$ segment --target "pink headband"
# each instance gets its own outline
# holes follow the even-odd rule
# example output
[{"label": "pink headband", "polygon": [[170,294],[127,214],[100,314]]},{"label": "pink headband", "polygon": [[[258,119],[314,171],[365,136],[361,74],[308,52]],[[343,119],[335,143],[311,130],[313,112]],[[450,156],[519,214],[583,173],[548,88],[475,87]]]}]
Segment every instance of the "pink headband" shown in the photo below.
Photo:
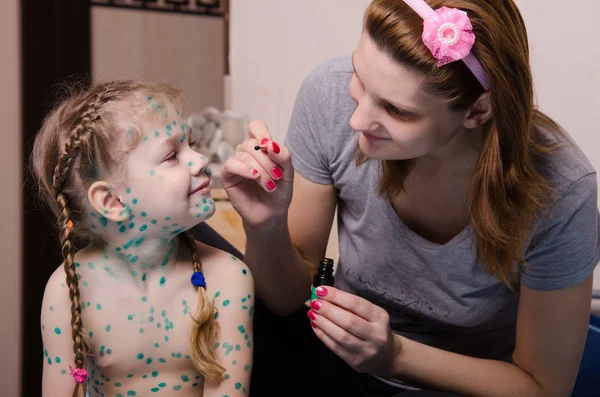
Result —
[{"label": "pink headband", "polygon": [[439,67],[458,60],[462,60],[475,76],[485,90],[489,89],[487,77],[480,62],[471,52],[475,39],[472,26],[466,12],[458,9],[442,7],[434,11],[424,0],[402,0],[424,19],[424,28],[422,38],[424,43],[429,49],[434,57],[438,60],[437,65]]}]

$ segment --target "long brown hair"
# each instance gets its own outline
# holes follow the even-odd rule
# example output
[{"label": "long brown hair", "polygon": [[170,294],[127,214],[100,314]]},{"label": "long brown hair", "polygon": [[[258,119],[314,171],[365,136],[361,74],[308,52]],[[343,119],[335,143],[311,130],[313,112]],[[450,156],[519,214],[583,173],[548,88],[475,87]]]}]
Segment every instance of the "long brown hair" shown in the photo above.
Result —
[{"label": "long brown hair", "polygon": [[[39,186],[40,195],[55,213],[60,231],[60,240],[71,306],[71,332],[73,340],[74,361],[76,368],[85,368],[89,346],[82,332],[83,326],[81,312],[79,285],[74,263],[75,241],[93,238],[93,232],[86,227],[83,217],[86,211],[87,189],[101,174],[117,169],[122,158],[115,150],[115,142],[122,142],[122,133],[117,121],[126,118],[134,122],[136,115],[149,115],[139,111],[147,98],[154,97],[174,104],[179,103],[180,91],[168,85],[143,83],[132,81],[115,81],[100,84],[86,91],[73,92],[49,113],[35,139],[31,160],[31,167]],[[218,363],[212,348],[218,329],[214,314],[215,309],[204,288],[198,287],[198,307],[190,337],[190,350],[193,363],[200,373],[211,380],[220,379],[225,369]],[[202,271],[202,266],[193,237],[186,232],[182,237],[192,253],[194,271]],[[86,383],[75,385],[73,396],[86,396]]]},{"label": "long brown hair", "polygon": [[[535,108],[532,76],[530,68],[527,32],[519,11],[512,0],[426,0],[434,10],[442,6],[460,9],[468,13],[477,40],[472,50],[483,66],[489,81],[492,106],[492,118],[483,126],[485,138],[469,194],[469,206],[471,222],[474,227],[478,260],[490,274],[510,286],[515,279],[515,264],[525,265],[526,245],[541,211],[547,207],[553,191],[546,179],[534,169],[534,159],[549,152],[553,148],[534,141],[535,127],[543,127],[560,135],[559,127],[550,119]],[[380,50],[402,65],[415,69],[427,77],[424,90],[448,99],[450,109],[463,110],[472,105],[484,90],[469,69],[460,61],[441,67],[436,67],[436,61],[422,41],[423,19],[401,0],[374,0],[365,11],[364,29]],[[379,194],[391,196],[400,192],[411,167],[411,161],[382,161],[382,176],[379,186]],[[356,158],[359,164],[367,160],[360,151]]]}]

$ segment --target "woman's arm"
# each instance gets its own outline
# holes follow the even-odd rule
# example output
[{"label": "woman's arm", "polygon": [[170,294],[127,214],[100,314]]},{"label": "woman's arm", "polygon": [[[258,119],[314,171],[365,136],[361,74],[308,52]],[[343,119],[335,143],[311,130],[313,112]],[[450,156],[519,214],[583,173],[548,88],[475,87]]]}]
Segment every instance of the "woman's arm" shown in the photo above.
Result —
[{"label": "woman's arm", "polygon": [[[517,323],[516,347],[513,356],[513,363],[475,358],[449,352],[421,344],[392,333],[389,329],[389,321],[384,310],[361,298],[327,287],[327,294],[320,298],[321,305],[316,311],[314,302],[312,306],[317,316],[313,321],[317,336],[332,350],[356,369],[466,395],[482,397],[501,396],[569,396],[574,385],[585,343],[589,319],[592,283],[591,275],[584,282],[569,288],[552,291],[538,291],[522,286],[521,290]],[[389,351],[396,352],[390,358]]]},{"label": "woman's arm", "polygon": [[257,291],[270,309],[277,314],[287,314],[302,305],[310,297],[311,278],[315,271],[317,262],[325,255],[328,240],[332,225],[337,199],[333,185],[321,185],[310,181],[296,173],[294,179],[294,192],[288,215],[274,220],[269,226],[256,227],[246,224],[247,245],[245,260],[254,273]]}]

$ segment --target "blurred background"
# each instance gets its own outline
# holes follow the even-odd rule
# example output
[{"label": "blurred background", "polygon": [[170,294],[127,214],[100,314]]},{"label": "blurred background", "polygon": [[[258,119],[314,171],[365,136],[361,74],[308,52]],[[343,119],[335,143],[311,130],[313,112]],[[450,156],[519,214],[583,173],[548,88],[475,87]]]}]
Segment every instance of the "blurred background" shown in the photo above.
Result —
[{"label": "blurred background", "polygon": [[[75,79],[88,84],[118,78],[133,78],[171,83],[184,90],[185,114],[218,114],[219,123],[228,118],[244,121],[260,118],[266,122],[277,141],[284,139],[296,93],[304,77],[315,65],[329,57],[351,54],[361,32],[361,18],[368,0],[0,0],[0,119],[3,126],[0,147],[0,184],[1,188],[0,229],[1,276],[0,281],[0,313],[3,320],[0,342],[0,390],[3,397],[39,396],[41,389],[42,348],[39,325],[40,306],[46,279],[61,262],[51,218],[35,202],[25,170],[32,139],[50,106],[58,83]],[[577,7],[566,7],[562,0],[537,1],[517,0],[530,34],[531,58],[539,107],[568,130],[596,168],[600,170],[600,137],[595,117],[600,107],[600,53],[596,30],[600,20],[600,1],[580,0]],[[209,224],[243,252],[244,238],[238,217],[228,204],[224,195],[216,188],[219,210]],[[334,226],[327,255],[336,258],[337,243]],[[596,271],[595,288],[600,289],[600,267]],[[600,305],[593,303],[594,310],[600,311]]]}]

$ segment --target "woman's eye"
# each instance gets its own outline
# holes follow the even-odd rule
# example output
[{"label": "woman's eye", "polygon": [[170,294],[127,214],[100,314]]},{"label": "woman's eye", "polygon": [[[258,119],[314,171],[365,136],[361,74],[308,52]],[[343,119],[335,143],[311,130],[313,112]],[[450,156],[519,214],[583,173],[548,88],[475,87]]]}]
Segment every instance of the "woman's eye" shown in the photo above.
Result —
[{"label": "woman's eye", "polygon": [[386,110],[391,114],[399,117],[403,117],[406,116],[405,113],[402,112],[395,107],[389,104],[385,106]]},{"label": "woman's eye", "polygon": [[195,140],[191,140],[193,141],[189,141],[189,146],[192,147],[196,144],[197,141]]}]

